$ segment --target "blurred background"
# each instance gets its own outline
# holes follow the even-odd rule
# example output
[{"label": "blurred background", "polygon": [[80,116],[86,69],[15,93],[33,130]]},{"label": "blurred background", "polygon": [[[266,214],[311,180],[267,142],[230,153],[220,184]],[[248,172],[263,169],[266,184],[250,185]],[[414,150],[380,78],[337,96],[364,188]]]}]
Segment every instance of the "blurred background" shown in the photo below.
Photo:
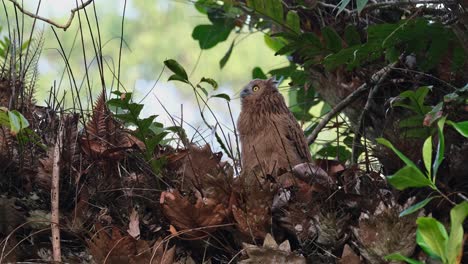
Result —
[{"label": "blurred background", "polygon": [[[189,85],[181,82],[166,82],[171,73],[168,69],[164,70],[163,60],[175,59],[186,69],[192,82],[197,83],[203,77],[213,78],[220,85],[217,91],[207,90],[213,94],[224,93],[231,97],[230,107],[235,121],[240,110],[239,91],[251,80],[253,68],[257,66],[266,71],[289,65],[285,56],[274,56],[274,52],[265,45],[263,33],[242,32],[238,34],[231,33],[227,41],[223,42],[208,50],[201,50],[198,42],[191,37],[194,27],[200,24],[209,24],[207,17],[197,11],[192,2],[187,0],[126,0],[120,75],[121,86],[128,92],[134,92],[135,101],[141,101],[145,104],[143,115],[159,115],[156,120],[167,126],[173,125],[168,114],[177,119],[183,117],[189,138],[196,134],[194,141],[200,140],[197,130],[202,134],[206,141],[216,146],[212,133],[203,124],[192,89]],[[88,108],[101,92],[101,82],[90,35],[89,27],[93,33],[100,31],[106,83],[106,89],[116,89],[121,29],[125,1],[105,0],[96,0],[97,24],[93,11],[92,4],[86,8],[90,23],[82,23],[87,28],[83,28],[84,50],[81,42],[79,20],[87,20],[83,15],[75,17],[70,28],[65,31],[55,28],[56,36],[50,26],[38,20],[35,26],[36,40],[43,34],[44,41],[42,53],[38,65],[39,75],[36,96],[39,105],[43,105],[53,86],[61,94],[65,93],[65,105],[72,106],[73,98],[70,88],[73,84],[73,79],[80,88],[83,107]],[[50,0],[30,0],[23,3],[28,11],[50,19],[59,24],[66,24],[71,10],[77,6],[76,1]],[[211,98],[209,102],[220,122],[232,130],[232,123],[226,100],[219,98]],[[4,5],[0,11],[0,25],[4,26],[0,34],[6,35],[8,31],[6,21],[23,20],[19,14],[17,19],[12,5],[9,1],[4,1]],[[221,70],[219,63],[229,49],[235,37],[235,47],[225,67]],[[61,53],[61,48],[67,55],[72,72],[67,71],[66,64]],[[25,29],[34,20],[27,17],[24,19]],[[87,88],[86,67],[88,71],[90,89]],[[208,121],[212,120],[210,116],[206,115]],[[8,10],[8,18],[4,9]],[[14,27],[16,23],[8,25]]]}]

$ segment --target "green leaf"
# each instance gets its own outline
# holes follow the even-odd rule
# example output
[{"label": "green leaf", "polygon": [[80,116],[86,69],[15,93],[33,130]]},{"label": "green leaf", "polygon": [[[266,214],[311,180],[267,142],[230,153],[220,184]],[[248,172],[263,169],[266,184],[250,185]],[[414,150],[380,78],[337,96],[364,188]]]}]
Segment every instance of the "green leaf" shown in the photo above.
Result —
[{"label": "green leaf", "polygon": [[395,253],[388,255],[384,257],[385,260],[389,260],[406,261],[407,263],[414,264],[424,264],[424,263],[417,260],[412,259],[400,254],[401,253]]},{"label": "green leaf", "polygon": [[228,101],[229,101],[232,99],[229,97],[230,96],[224,93],[220,93],[222,94],[217,94],[210,97],[215,97],[222,98]]},{"label": "green leaf", "polygon": [[140,130],[143,134],[147,134],[151,125],[156,117],[158,116],[156,115],[152,115],[148,117],[140,120],[138,120],[138,126]]},{"label": "green leaf", "polygon": [[461,70],[462,66],[464,66],[467,61],[467,55],[465,52],[465,51],[461,45],[456,45],[459,43],[457,43],[453,49],[452,60],[451,71],[454,72]]},{"label": "green leaf", "polygon": [[359,32],[357,30],[356,26],[352,25],[348,25],[345,29],[344,36],[344,38],[348,46],[348,47],[356,45],[361,44],[361,40]]},{"label": "green leaf", "polygon": [[149,153],[153,153],[153,152],[156,147],[161,141],[168,133],[169,132],[162,132],[158,134],[151,138],[145,142],[146,144],[147,151],[149,151]]},{"label": "green leaf", "polygon": [[388,182],[398,190],[403,190],[410,187],[428,187],[428,186],[432,187],[432,182],[427,178],[424,175],[420,170],[411,166],[405,166],[392,175],[387,177]]},{"label": "green leaf", "polygon": [[401,120],[399,122],[399,126],[400,128],[415,127],[422,127],[424,119],[424,116],[419,115],[415,115]]},{"label": "green leaf", "polygon": [[378,138],[376,139],[377,143],[381,144],[391,149],[405,164],[409,166],[418,171],[419,171],[419,168],[408,158],[402,153],[393,146],[392,143],[387,140],[383,138]]},{"label": "green leaf", "polygon": [[340,37],[332,27],[326,27],[322,29],[322,35],[325,41],[326,47],[329,50],[335,53],[341,50],[342,48],[342,41]]},{"label": "green leaf", "polygon": [[359,14],[363,9],[367,3],[369,1],[367,0],[357,0],[357,9]]},{"label": "green leaf", "polygon": [[281,0],[269,0],[267,1],[263,0],[263,4],[264,10],[258,10],[261,11],[266,12],[266,15],[273,19],[275,21],[281,24],[282,24],[284,20],[283,5]]},{"label": "green leaf", "polygon": [[276,52],[286,45],[288,43],[281,37],[273,37],[268,34],[264,34],[264,41],[267,46],[275,52]]},{"label": "green leaf", "polygon": [[446,243],[448,239],[448,236],[444,226],[440,222],[435,219],[431,217],[421,217],[417,219],[418,230],[417,230],[420,234],[420,238],[423,240],[425,245],[434,253],[441,258],[444,263],[446,263]]},{"label": "green leaf", "polygon": [[114,117],[120,119],[120,120],[125,122],[126,123],[136,124],[137,120],[135,120],[134,116],[130,113],[124,113],[120,114],[114,114]]},{"label": "green leaf", "polygon": [[400,53],[400,51],[394,47],[390,47],[385,50],[385,58],[386,58],[388,62],[395,62],[399,59]]},{"label": "green leaf", "polygon": [[168,79],[168,81],[180,81],[185,83],[189,83],[189,81],[178,75],[175,74],[171,75]]},{"label": "green leaf", "polygon": [[213,90],[217,90],[218,86],[218,84],[214,79],[210,78],[201,77],[203,78],[201,79],[200,83],[207,83],[211,85],[213,89]]},{"label": "green leaf", "polygon": [[233,41],[230,46],[228,50],[219,62],[220,67],[221,69],[224,68],[224,67],[229,59],[232,53],[234,47],[235,41]]},{"label": "green leaf", "polygon": [[351,153],[346,147],[342,146],[338,146],[328,145],[318,151],[316,154],[320,155],[323,157],[328,157],[337,158],[341,161],[345,161],[349,159],[351,157]]},{"label": "green leaf", "polygon": [[463,235],[464,237],[463,223],[468,215],[468,202],[465,201],[453,207],[450,213],[451,220],[451,224],[450,233],[446,247],[447,257],[447,263],[459,263],[463,255]]},{"label": "green leaf", "polygon": [[275,56],[280,55],[286,55],[291,53],[297,50],[299,46],[295,43],[292,43],[284,46],[279,50],[275,53]]},{"label": "green leaf", "polygon": [[338,15],[345,9],[348,4],[349,4],[350,0],[341,0],[338,5],[338,10],[337,15]]},{"label": "green leaf", "polygon": [[292,11],[292,10],[288,12],[286,18],[286,23],[290,29],[292,29],[294,32],[299,34],[301,31],[300,24],[300,20],[299,16],[296,11]]},{"label": "green leaf", "polygon": [[10,126],[11,133],[14,135],[18,134],[21,130],[28,127],[29,126],[29,122],[26,119],[22,114],[15,110],[11,111],[9,111],[8,114]]},{"label": "green leaf", "polygon": [[422,152],[424,164],[428,175],[431,175],[431,171],[432,155],[432,136],[429,136],[425,141],[423,145],[423,150]]},{"label": "green leaf", "polygon": [[185,70],[176,60],[170,59],[165,61],[164,62],[165,66],[169,68],[173,73],[179,77],[184,80],[188,80],[188,76]]},{"label": "green leaf", "polygon": [[8,112],[4,111],[0,109],[0,126],[8,126],[10,125],[9,122]]},{"label": "green leaf", "polygon": [[252,71],[252,78],[255,79],[267,79],[267,76],[266,75],[260,67],[255,67]]},{"label": "green leaf", "polygon": [[447,117],[443,117],[437,122],[438,132],[438,139],[439,141],[437,147],[436,156],[433,165],[433,182],[435,183],[438,170],[444,158],[445,148],[445,142],[443,130],[446,118]]},{"label": "green leaf", "polygon": [[468,138],[468,121],[456,122],[458,123],[453,122],[449,120],[446,122],[450,125],[463,136],[467,138]]},{"label": "green leaf", "polygon": [[222,24],[199,25],[194,28],[192,34],[192,38],[198,41],[201,49],[209,49],[215,46],[219,43],[225,41],[230,35],[231,31],[234,27],[234,23],[230,23],[226,24],[224,23]]},{"label": "green leaf", "polygon": [[409,215],[417,211],[426,206],[429,202],[435,198],[436,197],[429,197],[431,198],[427,198],[422,201],[415,204],[409,207],[403,211],[399,214],[399,217],[403,217],[404,216]]}]

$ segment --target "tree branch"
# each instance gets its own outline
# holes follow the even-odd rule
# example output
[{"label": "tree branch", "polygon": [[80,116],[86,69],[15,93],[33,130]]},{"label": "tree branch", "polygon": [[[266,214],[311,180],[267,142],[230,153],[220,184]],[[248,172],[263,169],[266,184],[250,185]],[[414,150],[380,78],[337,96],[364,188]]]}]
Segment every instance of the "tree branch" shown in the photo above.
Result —
[{"label": "tree branch", "polygon": [[[329,112],[322,119],[317,126],[307,138],[308,145],[312,144],[315,140],[320,132],[333,117],[345,108],[352,103],[370,88],[365,82],[358,88],[339,103]],[[392,63],[392,64],[388,65],[377,72],[371,77],[371,83],[377,83],[381,78],[386,76],[388,71],[396,64]]]},{"label": "tree branch", "polygon": [[[358,158],[357,155],[358,149],[362,147],[360,144],[361,138],[363,136],[365,127],[364,120],[371,106],[371,102],[375,100],[377,94],[380,89],[382,81],[386,78],[391,71],[396,65],[396,62],[384,68],[385,70],[381,75],[377,81],[376,79],[372,88],[369,93],[365,106],[359,117],[357,130],[355,133],[355,138],[353,139],[352,150],[351,160],[352,164],[356,163]],[[366,166],[368,166],[369,162],[366,162]],[[367,171],[370,170],[366,167]]]},{"label": "tree branch", "polygon": [[60,165],[60,159],[64,129],[63,119],[61,120],[59,126],[59,130],[55,144],[54,148],[53,157],[53,164],[51,184],[51,221],[52,243],[53,260],[56,262],[61,262],[60,230],[60,226],[59,199]]},{"label": "tree branch", "polygon": [[71,14],[68,20],[65,24],[61,25],[49,19],[30,12],[24,9],[23,6],[14,0],[9,0],[12,4],[16,6],[22,13],[32,18],[38,19],[43,21],[58,28],[62,28],[65,31],[69,28],[74,18],[76,12],[82,9],[83,9],[94,1],[95,0],[89,0],[83,3],[79,6],[75,8],[70,10]]}]

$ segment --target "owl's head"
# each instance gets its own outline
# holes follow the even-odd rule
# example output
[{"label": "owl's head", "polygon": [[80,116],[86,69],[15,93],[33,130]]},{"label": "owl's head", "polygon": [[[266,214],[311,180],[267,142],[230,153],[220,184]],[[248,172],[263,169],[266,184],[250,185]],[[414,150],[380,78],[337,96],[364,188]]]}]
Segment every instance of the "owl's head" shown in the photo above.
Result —
[{"label": "owl's head", "polygon": [[253,101],[259,98],[261,98],[270,94],[277,93],[278,91],[277,84],[278,86],[278,81],[275,80],[275,78],[271,78],[267,80],[257,79],[255,79],[249,82],[240,93],[241,100],[242,102],[249,101]]}]

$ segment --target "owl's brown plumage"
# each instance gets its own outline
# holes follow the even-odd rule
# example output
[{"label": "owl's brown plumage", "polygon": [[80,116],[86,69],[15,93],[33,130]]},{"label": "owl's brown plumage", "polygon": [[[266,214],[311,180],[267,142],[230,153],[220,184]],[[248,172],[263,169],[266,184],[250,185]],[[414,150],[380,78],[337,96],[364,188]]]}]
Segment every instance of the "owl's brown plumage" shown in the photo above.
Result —
[{"label": "owl's brown plumage", "polygon": [[286,105],[284,98],[279,92],[273,79],[265,80],[254,79],[241,91],[241,112],[237,123],[240,136],[242,151],[242,163],[243,169],[249,171],[258,165],[262,166],[264,172],[273,175],[280,169],[288,170],[298,164],[311,161],[311,155],[303,132],[295,118]]}]

